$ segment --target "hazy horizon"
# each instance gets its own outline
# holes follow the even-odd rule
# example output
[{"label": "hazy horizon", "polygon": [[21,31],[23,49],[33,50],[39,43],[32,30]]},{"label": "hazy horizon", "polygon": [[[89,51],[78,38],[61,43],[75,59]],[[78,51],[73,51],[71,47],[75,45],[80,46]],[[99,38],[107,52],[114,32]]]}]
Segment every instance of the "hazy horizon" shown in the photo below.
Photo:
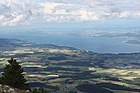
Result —
[{"label": "hazy horizon", "polygon": [[19,39],[37,43],[43,43],[52,44],[75,47],[79,49],[92,51],[102,53],[118,53],[123,52],[127,53],[136,52],[140,52],[140,40],[139,35],[140,37],[140,1],[138,0],[100,0],[73,0],[69,1],[63,0],[28,0],[24,1],[14,0],[0,0],[0,37],[3,38]]}]

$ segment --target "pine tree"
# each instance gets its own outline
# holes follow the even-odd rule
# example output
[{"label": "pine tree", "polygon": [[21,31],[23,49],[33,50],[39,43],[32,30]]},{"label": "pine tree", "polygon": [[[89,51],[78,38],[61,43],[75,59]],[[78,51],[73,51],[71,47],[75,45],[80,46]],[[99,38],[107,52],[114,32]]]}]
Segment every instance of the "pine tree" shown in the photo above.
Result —
[{"label": "pine tree", "polygon": [[4,68],[4,72],[2,74],[2,83],[11,87],[22,89],[26,89],[27,87],[26,80],[23,73],[23,69],[15,59],[11,58],[12,59],[8,60],[9,64],[7,64]]}]

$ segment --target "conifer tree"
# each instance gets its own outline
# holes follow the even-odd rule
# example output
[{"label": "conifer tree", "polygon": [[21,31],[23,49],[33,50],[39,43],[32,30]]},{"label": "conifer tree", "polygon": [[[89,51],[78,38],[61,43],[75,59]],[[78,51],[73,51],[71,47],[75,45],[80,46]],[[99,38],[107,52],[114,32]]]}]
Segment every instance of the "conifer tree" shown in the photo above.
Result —
[{"label": "conifer tree", "polygon": [[15,59],[11,58],[12,59],[8,60],[9,64],[7,64],[4,68],[4,72],[2,74],[2,83],[11,87],[22,89],[26,89],[27,88],[26,81],[26,80],[23,73],[23,69]]}]

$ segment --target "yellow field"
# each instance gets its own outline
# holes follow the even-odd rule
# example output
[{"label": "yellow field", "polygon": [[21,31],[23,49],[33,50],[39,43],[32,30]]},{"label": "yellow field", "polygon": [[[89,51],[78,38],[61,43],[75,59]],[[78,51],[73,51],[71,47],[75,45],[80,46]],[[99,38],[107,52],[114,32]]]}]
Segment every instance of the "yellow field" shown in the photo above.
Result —
[{"label": "yellow field", "polygon": [[110,69],[96,68],[89,68],[89,70],[96,70],[97,72],[96,73],[106,74],[114,76],[119,78],[120,79],[133,80],[135,78],[140,78],[140,69]]},{"label": "yellow field", "polygon": [[[96,68],[89,68],[89,70],[96,70],[96,72],[94,73],[108,75],[109,76],[116,77],[123,81],[126,80],[130,81],[131,82],[138,82],[133,79],[140,78],[140,69],[110,69]],[[116,81],[108,81],[114,83],[114,84],[123,85],[133,88],[140,88],[140,86],[133,84],[129,84],[129,81],[128,83]],[[107,81],[105,80],[105,82],[109,82]],[[125,91],[124,93],[126,93]]]}]

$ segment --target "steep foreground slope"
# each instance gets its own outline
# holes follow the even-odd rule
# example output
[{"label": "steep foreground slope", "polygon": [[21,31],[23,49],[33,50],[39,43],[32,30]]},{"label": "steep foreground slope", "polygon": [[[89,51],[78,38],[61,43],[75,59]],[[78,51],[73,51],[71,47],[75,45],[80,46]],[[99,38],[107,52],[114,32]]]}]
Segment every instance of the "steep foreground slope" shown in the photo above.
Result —
[{"label": "steep foreground slope", "polygon": [[12,88],[6,85],[1,85],[0,83],[0,93],[32,93],[28,90],[22,90],[14,88]]}]

